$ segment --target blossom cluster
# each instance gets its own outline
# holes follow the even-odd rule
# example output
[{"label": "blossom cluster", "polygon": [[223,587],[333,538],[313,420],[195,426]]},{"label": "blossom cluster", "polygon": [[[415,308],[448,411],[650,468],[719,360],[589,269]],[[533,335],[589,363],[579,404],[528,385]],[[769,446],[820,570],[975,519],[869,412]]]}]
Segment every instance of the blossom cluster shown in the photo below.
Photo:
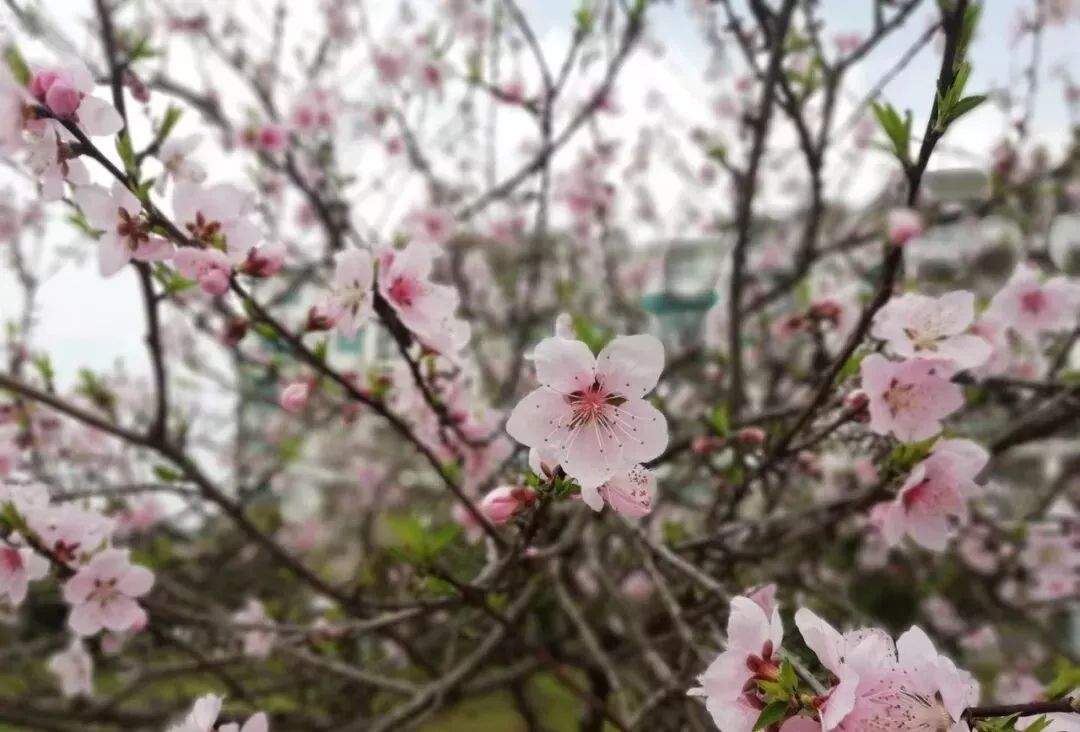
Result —
[{"label": "blossom cluster", "polygon": [[[884,631],[873,627],[841,632],[807,608],[799,608],[794,618],[803,642],[834,682],[818,693],[805,696],[804,708],[784,715],[780,728],[783,732],[894,730],[935,730],[939,732],[967,732],[970,728],[963,718],[964,711],[979,700],[979,684],[972,675],[941,654],[921,628],[913,627],[894,640]],[[731,599],[726,649],[711,663],[689,694],[704,697],[708,710],[721,732],[751,732],[767,703],[769,690],[775,689],[785,664],[784,633],[774,587],[766,587],[750,595]]]},{"label": "blossom cluster", "polygon": [[144,567],[132,564],[128,551],[110,545],[116,521],[94,510],[80,508],[68,503],[53,504],[49,502],[47,489],[40,485],[12,483],[1,486],[0,500],[25,526],[22,536],[10,536],[3,550],[2,589],[11,603],[17,606],[25,599],[29,582],[46,577],[50,560],[69,577],[63,587],[64,600],[71,606],[67,624],[79,636],[95,635],[104,629],[114,632],[140,631],[145,625],[148,617],[137,599],[149,592],[154,582],[153,573]]},{"label": "blossom cluster", "polygon": [[876,506],[871,515],[888,545],[897,545],[906,534],[926,549],[942,552],[956,525],[968,522],[968,501],[980,492],[976,480],[989,461],[988,451],[969,439],[938,439],[945,418],[965,405],[962,387],[953,377],[964,370],[983,379],[1006,370],[1013,359],[1008,334],[1031,345],[1041,334],[1071,326],[1080,310],[1080,285],[1060,276],[1043,281],[1032,267],[1022,263],[978,319],[975,310],[975,295],[968,291],[953,291],[935,298],[912,292],[891,299],[874,317],[870,335],[882,341],[895,360],[874,352],[861,361],[862,386],[868,399],[869,429],[880,435],[891,434],[904,443],[930,442],[929,455],[912,469],[894,500]]}]

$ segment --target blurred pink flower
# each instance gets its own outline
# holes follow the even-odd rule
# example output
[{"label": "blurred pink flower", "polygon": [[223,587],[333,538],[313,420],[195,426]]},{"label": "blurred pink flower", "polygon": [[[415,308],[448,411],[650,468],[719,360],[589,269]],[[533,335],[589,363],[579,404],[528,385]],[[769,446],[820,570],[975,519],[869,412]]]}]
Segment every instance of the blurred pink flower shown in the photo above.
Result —
[{"label": "blurred pink flower", "polygon": [[150,570],[130,563],[127,550],[107,549],[96,555],[64,585],[64,598],[72,607],[68,622],[70,627],[81,637],[95,634],[104,628],[115,631],[130,630],[146,623],[146,614],[135,599],[150,591],[154,583],[154,575]]},{"label": "blurred pink flower", "polygon": [[974,442],[964,439],[947,439],[938,442],[930,455],[913,469],[894,500],[879,504],[873,510],[873,518],[890,546],[896,546],[906,534],[924,548],[934,551],[943,551],[955,525],[966,523],[968,516],[968,500],[980,490],[974,479],[989,461],[989,454]]},{"label": "blurred pink flower", "polygon": [[889,301],[875,316],[871,332],[875,338],[887,341],[890,351],[902,358],[929,358],[951,361],[959,370],[980,366],[990,358],[992,349],[985,339],[967,332],[974,319],[974,294],[968,291],[953,291],[936,298],[914,293],[909,293]]},{"label": "blurred pink flower", "polygon": [[913,442],[926,439],[940,432],[942,419],[965,405],[960,386],[951,382],[952,369],[948,362],[918,359],[893,363],[877,353],[867,356],[861,363],[862,386],[869,396],[870,429],[877,434],[894,434],[901,442]]}]

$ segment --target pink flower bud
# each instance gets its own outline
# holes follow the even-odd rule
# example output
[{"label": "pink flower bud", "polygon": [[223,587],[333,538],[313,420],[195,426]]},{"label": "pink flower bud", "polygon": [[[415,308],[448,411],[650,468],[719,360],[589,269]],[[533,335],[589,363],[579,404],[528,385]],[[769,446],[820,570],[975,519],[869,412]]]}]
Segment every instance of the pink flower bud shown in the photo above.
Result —
[{"label": "pink flower bud", "polygon": [[834,324],[839,322],[842,311],[840,304],[834,300],[829,298],[823,298],[812,303],[809,310],[810,316],[817,319],[829,321]]},{"label": "pink flower bud", "polygon": [[267,152],[280,152],[284,150],[287,144],[288,140],[286,129],[282,125],[274,124],[267,124],[258,130],[256,141],[259,148]]},{"label": "pink flower bud", "polygon": [[720,449],[727,443],[724,438],[713,436],[698,436],[691,442],[691,449],[695,454],[702,455],[707,455]]},{"label": "pink flower bud", "polygon": [[844,406],[849,410],[853,412],[853,418],[860,422],[869,420],[869,413],[868,408],[869,402],[869,398],[865,391],[861,389],[857,389],[848,393],[844,398]]},{"label": "pink flower bud", "polygon": [[738,431],[737,436],[739,443],[745,447],[758,447],[765,443],[766,435],[764,430],[758,427],[746,427]]},{"label": "pink flower bud", "polygon": [[819,461],[816,455],[809,451],[801,451],[796,457],[797,465],[802,472],[813,477],[821,477],[822,473]]},{"label": "pink flower bud", "polygon": [[243,318],[234,318],[227,322],[221,337],[223,342],[227,345],[231,346],[235,346],[243,339],[247,332],[248,328],[248,321]]},{"label": "pink flower bud", "polygon": [[895,246],[903,246],[912,239],[921,236],[924,230],[922,217],[917,211],[907,208],[897,208],[890,211],[887,218],[888,238],[889,243]]},{"label": "pink flower bud", "polygon": [[51,86],[56,82],[60,75],[57,71],[51,70],[47,70],[38,73],[34,76],[30,84],[30,93],[37,99],[44,101],[46,94]]},{"label": "pink flower bud", "polygon": [[293,413],[298,413],[304,409],[311,393],[311,385],[306,381],[295,381],[286,386],[280,393],[279,402],[280,406],[286,411]]},{"label": "pink flower bud", "polygon": [[283,247],[277,246],[257,247],[250,250],[245,260],[239,267],[240,271],[251,276],[264,278],[273,276],[279,272],[283,266],[285,252]]},{"label": "pink flower bud", "polygon": [[532,504],[535,499],[535,493],[532,489],[513,486],[499,486],[484,496],[479,505],[479,510],[490,522],[496,525],[505,524],[519,509]]},{"label": "pink flower bud", "polygon": [[56,81],[50,85],[45,95],[45,101],[50,110],[59,117],[70,117],[76,112],[81,102],[82,94],[74,88],[60,81]]},{"label": "pink flower bud", "polygon": [[228,291],[229,287],[229,272],[216,268],[210,269],[199,275],[198,279],[201,289],[206,293],[210,295],[221,295]]},{"label": "pink flower bud", "polygon": [[326,331],[334,327],[335,323],[335,318],[323,309],[317,306],[312,306],[309,310],[307,320],[305,326],[305,330],[309,332]]},{"label": "pink flower bud", "polygon": [[654,590],[655,586],[650,576],[643,570],[634,570],[625,577],[620,586],[620,589],[627,598],[637,601],[647,600]]}]

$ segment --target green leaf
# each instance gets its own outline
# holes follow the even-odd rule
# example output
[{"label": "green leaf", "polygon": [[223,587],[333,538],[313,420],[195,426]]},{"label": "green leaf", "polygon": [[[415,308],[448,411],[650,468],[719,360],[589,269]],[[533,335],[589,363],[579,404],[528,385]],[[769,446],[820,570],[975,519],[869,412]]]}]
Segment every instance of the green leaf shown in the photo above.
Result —
[{"label": "green leaf", "polygon": [[958,64],[962,63],[965,57],[972,38],[980,20],[982,11],[982,7],[981,3],[972,3],[967,7],[963,21],[957,47],[956,62]]},{"label": "green leaf", "polygon": [[980,105],[987,99],[987,95],[972,95],[959,100],[951,108],[945,124],[950,124],[963,115],[971,111]]},{"label": "green leaf", "polygon": [[176,106],[170,104],[166,111],[160,128],[157,135],[159,142],[164,142],[168,137],[182,116],[183,110]]},{"label": "green leaf", "polygon": [[12,75],[15,81],[23,86],[28,86],[31,80],[32,76],[30,69],[25,60],[16,46],[12,44],[7,46],[3,51],[4,60]]},{"label": "green leaf", "polygon": [[51,387],[55,376],[55,372],[50,358],[46,353],[33,358],[32,363],[44,382]]},{"label": "green leaf", "polygon": [[1055,677],[1045,688],[1046,698],[1054,700],[1062,698],[1074,690],[1080,688],[1080,666],[1073,663],[1067,659],[1061,658],[1055,664]]},{"label": "green leaf", "polygon": [[162,465],[158,465],[153,468],[154,474],[158,479],[168,483],[179,481],[184,477],[182,473],[168,466]]},{"label": "green leaf", "polygon": [[858,373],[862,362],[868,354],[865,352],[853,354],[844,364],[838,374],[838,382],[842,382]]},{"label": "green leaf", "polygon": [[125,171],[130,174],[134,174],[136,168],[135,157],[129,133],[125,130],[117,136],[116,143],[116,149],[124,165]]},{"label": "green leaf", "polygon": [[725,437],[730,433],[730,418],[727,404],[720,404],[713,408],[708,417],[710,425],[718,436]]},{"label": "green leaf", "polygon": [[911,110],[906,111],[904,117],[901,117],[897,110],[889,103],[872,102],[872,109],[879,124],[892,144],[892,152],[903,165],[908,165],[910,159],[909,154],[912,120]]},{"label": "green leaf", "polygon": [[1048,729],[1051,723],[1047,717],[1041,716],[1036,720],[1025,728],[1025,732],[1042,732]]},{"label": "green leaf", "polygon": [[592,10],[587,0],[574,12],[575,32],[580,36],[585,36],[592,32],[594,21],[594,16]]},{"label": "green leaf", "polygon": [[788,701],[778,701],[769,704],[763,709],[753,727],[753,731],[761,730],[780,721],[786,716],[788,707]]},{"label": "green leaf", "polygon": [[779,682],[784,689],[790,694],[794,693],[797,689],[798,683],[798,679],[793,665],[789,661],[784,661],[780,667]]},{"label": "green leaf", "polygon": [[924,441],[897,445],[887,457],[884,464],[889,468],[904,473],[910,471],[915,465],[923,460],[928,456],[937,440],[937,435]]},{"label": "green leaf", "polygon": [[575,332],[579,339],[586,343],[594,354],[600,352],[610,341],[614,335],[612,331],[593,324],[586,316],[577,315],[572,318],[572,322]]}]

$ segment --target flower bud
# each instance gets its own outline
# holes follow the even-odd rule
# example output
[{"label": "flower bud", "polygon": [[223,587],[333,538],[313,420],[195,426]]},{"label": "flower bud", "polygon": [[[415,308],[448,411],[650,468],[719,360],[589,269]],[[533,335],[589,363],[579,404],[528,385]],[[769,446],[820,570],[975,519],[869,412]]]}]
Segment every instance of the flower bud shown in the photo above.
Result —
[{"label": "flower bud", "polygon": [[335,323],[334,319],[327,313],[317,306],[312,306],[309,310],[305,328],[306,332],[327,331],[334,327]]},{"label": "flower bud", "polygon": [[281,270],[284,260],[284,248],[279,246],[270,246],[268,247],[256,247],[249,250],[247,257],[239,267],[239,271],[250,276],[264,278],[273,276]]},{"label": "flower bud", "polygon": [[306,405],[311,393],[311,385],[306,381],[296,381],[287,385],[281,392],[279,399],[280,406],[286,411],[292,413],[297,413],[303,410]]},{"label": "flower bud", "polygon": [[506,523],[520,509],[533,503],[535,499],[535,493],[532,489],[513,486],[499,486],[484,496],[479,505],[479,510],[492,524],[499,525]]},{"label": "flower bud", "polygon": [[737,440],[742,446],[750,448],[758,447],[765,443],[766,435],[765,431],[759,427],[748,427],[740,429],[737,433]]},{"label": "flower bud", "polygon": [[222,341],[229,346],[235,346],[243,339],[247,332],[249,324],[245,318],[233,318],[226,323],[224,331],[222,335]]},{"label": "flower bud", "polygon": [[889,243],[895,246],[903,246],[912,239],[921,236],[924,230],[922,217],[917,211],[907,208],[895,208],[889,212],[887,219],[887,234]]},{"label": "flower bud", "polygon": [[726,444],[726,440],[720,437],[707,435],[695,437],[691,444],[691,448],[694,453],[700,455],[707,455],[720,449]]},{"label": "flower bud", "polygon": [[50,110],[59,117],[70,117],[75,114],[81,102],[82,94],[74,88],[60,81],[52,83],[45,95],[45,101]]}]

